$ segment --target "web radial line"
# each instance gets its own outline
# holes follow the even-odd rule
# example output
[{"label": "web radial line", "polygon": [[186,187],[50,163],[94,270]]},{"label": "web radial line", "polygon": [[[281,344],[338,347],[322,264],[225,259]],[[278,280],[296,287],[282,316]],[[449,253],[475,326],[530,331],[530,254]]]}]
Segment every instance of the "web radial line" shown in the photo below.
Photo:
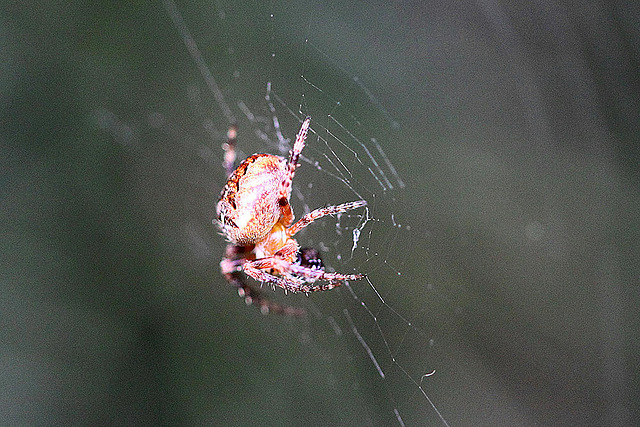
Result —
[{"label": "web radial line", "polygon": [[308,158],[304,156],[300,155],[300,160],[305,162],[325,174],[337,180],[341,181],[350,189],[361,199],[364,198],[358,194],[352,187],[348,179],[346,178],[326,155],[327,154],[322,155],[331,163],[335,170],[339,172],[343,176],[338,176],[338,175],[328,171],[328,170],[323,168],[316,162],[312,161]]},{"label": "web radial line", "polygon": [[378,142],[376,138],[371,138],[371,140],[375,145],[382,158],[396,180],[400,188],[405,188],[405,184],[400,177],[397,171],[384,152],[381,146]]},{"label": "web radial line", "polygon": [[325,127],[325,130],[327,134],[331,136],[343,146],[351,152],[361,165],[362,164],[363,164],[358,155],[357,152],[352,149],[348,146],[338,137],[330,131],[329,130],[329,129]]},{"label": "web radial line", "polygon": [[[324,169],[323,171],[331,176],[334,176],[340,180],[351,188],[349,184],[349,180],[344,174],[325,153],[321,153],[333,167],[342,177],[342,178],[330,172],[325,171]],[[321,169],[319,166],[317,168]]]},{"label": "web radial line", "polygon": [[[350,291],[355,300],[359,302],[362,307],[366,310],[373,320],[376,328],[381,337],[389,355],[391,356],[393,362],[395,362],[395,357],[387,340],[385,335],[382,331],[378,322],[377,316],[371,311],[364,301],[357,296],[351,287],[345,284]],[[380,298],[383,303],[386,308],[388,306],[381,297]]]},{"label": "web radial line", "polygon": [[[404,374],[420,391],[426,400],[435,412],[444,425],[448,427],[449,425],[445,418],[437,408],[420,383],[417,382],[397,361],[388,343],[384,334],[381,329],[376,316],[368,307],[355,293],[350,286],[346,286],[350,291],[352,295],[369,314],[371,316],[392,360],[391,363],[399,368]],[[384,375],[371,350],[357,330],[349,314],[347,309],[343,309],[345,315],[354,333],[369,355],[382,377],[384,378]],[[418,329],[413,326],[411,322],[407,321],[394,310],[385,303],[384,305],[391,311],[406,322],[408,326],[418,330]]]},{"label": "web radial line", "polygon": [[367,277],[367,282],[368,282],[371,288],[375,293],[383,304],[386,306],[387,306],[386,302],[370,280]]},{"label": "web radial line", "polygon": [[284,108],[289,112],[289,114],[299,120],[299,115],[303,115],[306,116],[306,115],[302,113],[302,105],[299,105],[299,108],[297,113],[288,106],[276,92],[272,89],[271,94],[273,94],[275,100]]},{"label": "web radial line", "polygon": [[[394,188],[393,187],[375,159],[364,143],[343,126],[341,123],[336,120],[333,116],[329,115],[329,118],[348,134],[352,138],[358,143],[365,152],[382,177],[382,178],[390,189]],[[374,175],[380,182],[380,179],[374,174]],[[383,191],[387,189],[383,186]]]},{"label": "web radial line", "polygon": [[394,408],[394,413],[399,424],[403,427],[405,426],[405,423],[403,421],[397,408]]},{"label": "web radial line", "polygon": [[424,397],[431,406],[442,422],[445,426],[449,427],[449,424],[440,411],[433,402],[429,396],[427,396],[427,393],[421,385],[416,382],[404,369],[401,365],[397,365],[405,374],[418,388]]},{"label": "web radial line", "polygon": [[[373,177],[374,176],[379,185],[384,189],[382,190],[386,190],[387,188],[386,189],[384,185],[369,166],[367,168]],[[388,189],[392,189],[392,186],[391,188]]]},{"label": "web radial line", "polygon": [[408,324],[405,329],[404,333],[398,343],[392,354],[392,357],[396,357],[394,356],[399,353],[400,348],[404,345],[406,339],[410,331],[413,329],[410,324]]},{"label": "web radial line", "polygon": [[[399,368],[404,374],[420,391],[426,400],[433,409],[441,421],[445,426],[449,426],[447,421],[435,405],[422,386],[422,384],[417,382],[397,361],[393,352],[390,347],[385,335],[382,330],[377,320],[377,317],[369,308],[355,293],[351,287],[347,285],[347,287],[355,300],[359,302],[362,307],[366,310],[374,321],[374,323],[384,343],[388,353],[391,357],[391,363]],[[384,302],[382,297],[368,279],[367,279],[371,286],[386,308],[407,324],[407,327],[422,333],[419,328],[417,328],[409,321],[390,306]],[[351,326],[355,328],[353,322],[346,309],[344,311]],[[361,344],[366,345],[365,348],[369,348],[359,334],[356,334]],[[404,342],[405,338],[403,338],[400,345]],[[432,373],[425,375],[428,376],[432,375]],[[425,376],[423,375],[421,382]]]},{"label": "web radial line", "polygon": [[172,20],[191,56],[200,71],[201,74],[219,105],[228,122],[234,124],[236,123],[236,119],[230,108],[224,99],[222,92],[205,61],[195,41],[190,34],[181,14],[178,10],[176,5],[173,0],[162,0],[167,12]]},{"label": "web radial line", "polygon": [[254,114],[244,102],[240,100],[236,103],[242,112],[252,124],[255,124],[257,120]]},{"label": "web radial line", "polygon": [[352,80],[365,94],[371,102],[373,102],[378,109],[394,128],[398,127],[399,125],[398,121],[393,120],[391,116],[388,112],[377,99],[373,95],[371,91],[362,83],[358,77],[348,73],[346,69],[338,64],[338,63],[327,55],[324,51],[320,50],[317,46],[312,43],[307,43],[315,50],[329,61],[338,69]]},{"label": "web radial line", "polygon": [[254,128],[254,133],[258,139],[264,142],[268,145],[273,146],[277,146],[280,151],[283,151],[281,146],[273,141],[265,131],[260,128],[260,126],[268,126],[269,122],[262,120],[260,116],[256,116],[243,101],[238,101],[237,106]]},{"label": "web radial line", "polygon": [[375,357],[372,351],[368,345],[359,333],[350,315],[349,314],[347,309],[343,310],[348,322],[349,323],[354,334],[357,338],[360,343],[366,351],[379,374],[383,378],[385,378],[385,375]]},{"label": "web radial line", "polygon": [[[357,153],[345,144],[335,135],[326,128],[323,128],[325,132],[332,137],[353,154],[360,164],[362,164],[359,158]],[[325,144],[329,149],[333,155],[343,167],[347,172],[351,177],[352,175],[351,173],[339,157],[335,152],[329,145],[327,139],[323,138],[320,138]]]},{"label": "web radial line", "polygon": [[286,152],[285,146],[289,143],[289,140],[285,138],[282,132],[280,125],[279,120],[276,114],[276,109],[271,98],[272,88],[272,83],[268,81],[267,86],[267,90],[265,95],[265,99],[268,105],[270,111],[272,115],[272,120],[275,132],[278,139],[281,152],[282,153]]},{"label": "web radial line", "polygon": [[[324,94],[324,91],[323,91],[317,86],[310,81],[303,75],[301,75],[301,77],[305,83],[306,83],[310,86],[315,89],[319,92]],[[340,104],[335,99],[331,98],[331,100],[336,104]]]},{"label": "web radial line", "polygon": [[394,361],[394,363],[410,380],[410,381],[414,383],[421,392],[429,404],[433,409],[440,419],[444,425],[449,426],[448,422],[446,420],[426,393],[421,384],[415,381],[414,379],[401,365]]},{"label": "web radial line", "polygon": [[378,109],[385,117],[389,122],[395,128],[399,127],[399,123],[392,118],[389,112],[385,109],[381,103],[373,94],[362,82],[357,76],[353,76],[352,79],[356,84],[356,85],[360,87],[370,100]]}]

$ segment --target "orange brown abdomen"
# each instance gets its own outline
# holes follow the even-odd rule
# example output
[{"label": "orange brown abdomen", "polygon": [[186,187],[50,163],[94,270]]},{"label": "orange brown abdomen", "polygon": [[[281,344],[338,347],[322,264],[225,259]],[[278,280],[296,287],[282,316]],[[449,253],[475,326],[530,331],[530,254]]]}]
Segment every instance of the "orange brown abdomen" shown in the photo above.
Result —
[{"label": "orange brown abdomen", "polygon": [[280,186],[287,173],[287,161],[282,157],[266,154],[255,154],[242,162],[230,176],[222,192],[217,205],[218,221],[222,231],[229,241],[236,245],[243,246],[252,245],[258,242],[266,236],[280,219],[281,215],[281,210],[278,202]]}]

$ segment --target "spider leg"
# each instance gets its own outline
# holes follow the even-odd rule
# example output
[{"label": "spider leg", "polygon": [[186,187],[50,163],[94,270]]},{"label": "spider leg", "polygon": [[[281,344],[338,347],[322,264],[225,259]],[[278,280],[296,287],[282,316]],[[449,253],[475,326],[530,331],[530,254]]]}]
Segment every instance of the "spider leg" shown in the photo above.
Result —
[{"label": "spider leg", "polygon": [[309,128],[311,118],[307,117],[303,122],[296,138],[293,148],[290,152],[290,157],[287,166],[287,175],[281,184],[279,194],[281,200],[285,200],[288,202],[291,191],[292,181],[294,177],[296,168],[298,167],[298,162],[300,154],[304,148],[305,142]]},{"label": "spider leg", "polygon": [[289,292],[295,293],[298,292],[308,293],[312,292],[329,290],[341,285],[341,282],[332,282],[324,284],[306,284],[303,282],[298,283],[292,280],[270,274],[251,265],[253,263],[246,263],[244,267],[245,272],[256,280],[266,283],[270,283],[278,286]]},{"label": "spider leg", "polygon": [[273,313],[282,314],[289,316],[301,317],[307,313],[304,309],[296,308],[275,303],[266,298],[262,292],[246,283],[242,277],[243,264],[247,262],[244,258],[235,258],[246,253],[245,248],[228,244],[225,256],[220,265],[223,276],[228,283],[236,288],[240,297],[244,298],[247,305],[253,305],[259,308],[263,314]]},{"label": "spider leg", "polygon": [[[310,268],[291,263],[278,256],[272,256],[245,262],[243,266],[244,271],[250,276],[259,281],[276,285],[292,293],[301,292],[306,293],[324,291],[332,289],[341,285],[346,280],[357,280],[363,278],[365,275],[357,274],[348,275],[337,273],[330,273],[323,270]],[[273,269],[285,274],[287,276],[277,276],[270,273]],[[314,284],[318,280],[324,280],[330,282],[323,284]],[[291,273],[302,276],[302,278],[292,277]]]},{"label": "spider leg", "polygon": [[234,170],[234,166],[236,155],[235,149],[237,138],[237,133],[238,129],[237,125],[231,125],[227,133],[227,140],[222,146],[224,152],[224,156],[223,165],[225,169],[228,177],[230,176]]},{"label": "spider leg", "polygon": [[293,225],[287,228],[287,236],[291,237],[314,221],[324,216],[338,214],[353,209],[364,206],[368,203],[364,199],[359,201],[350,202],[339,205],[316,209],[313,211],[305,215]]},{"label": "spider leg", "polygon": [[358,280],[363,278],[366,276],[362,274],[346,274],[327,272],[321,269],[316,269],[294,264],[288,265],[288,271],[297,275],[304,276],[310,283],[319,280],[333,281]]}]

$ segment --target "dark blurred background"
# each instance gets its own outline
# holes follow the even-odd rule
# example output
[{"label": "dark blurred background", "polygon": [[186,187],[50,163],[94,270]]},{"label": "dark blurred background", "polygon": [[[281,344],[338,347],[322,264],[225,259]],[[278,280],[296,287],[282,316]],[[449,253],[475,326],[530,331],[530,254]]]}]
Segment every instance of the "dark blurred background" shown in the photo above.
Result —
[{"label": "dark blurred background", "polygon": [[[636,425],[638,421],[639,186],[640,10],[637,2],[585,2],[480,0],[474,3],[436,2],[239,2],[223,7],[215,2],[178,2],[177,7],[240,126],[243,154],[275,149],[258,138],[241,105],[270,118],[264,99],[267,81],[272,81],[283,131],[291,138],[299,125],[295,116],[312,114],[316,131],[332,126],[331,113],[363,142],[376,137],[407,187],[382,192],[360,164],[348,163],[356,183],[352,189],[320,172],[301,172],[297,209],[352,200],[356,189],[372,204],[371,235],[351,261],[339,257],[352,246],[349,236],[340,239],[330,221],[304,234],[308,242],[335,242],[326,255],[337,271],[365,270],[387,305],[365,284],[352,286],[370,314],[344,288],[308,298],[274,294],[274,298],[306,307],[311,314],[303,320],[264,315],[244,304],[218,273],[224,242],[210,222],[224,178],[219,147],[229,124],[163,2],[4,2],[0,7],[0,223],[0,425],[301,425],[394,425],[399,417],[408,425],[444,425],[417,386],[421,386],[450,425]],[[383,381],[353,332],[349,318],[388,374]],[[322,160],[322,146],[309,147],[308,156]],[[393,227],[390,214],[406,228]]]}]

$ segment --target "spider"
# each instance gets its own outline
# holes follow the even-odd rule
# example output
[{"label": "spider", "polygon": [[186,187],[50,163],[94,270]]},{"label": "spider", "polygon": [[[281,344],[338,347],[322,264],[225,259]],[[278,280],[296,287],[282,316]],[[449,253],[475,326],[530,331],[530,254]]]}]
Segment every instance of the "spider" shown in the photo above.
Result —
[{"label": "spider", "polygon": [[294,235],[321,217],[337,214],[367,205],[366,201],[362,200],[317,209],[305,215],[295,223],[293,211],[289,202],[295,173],[300,155],[304,147],[311,120],[308,116],[302,124],[288,159],[270,154],[255,154],[247,158],[233,171],[237,127],[232,126],[229,130],[227,143],[223,145],[225,152],[224,165],[229,176],[217,204],[217,222],[223,234],[229,242],[220,265],[222,274],[229,283],[238,288],[239,295],[249,304],[258,305],[264,314],[270,311],[292,315],[304,315],[304,310],[279,305],[269,301],[256,289],[242,281],[241,272],[260,282],[283,288],[287,292],[301,292],[306,293],[329,290],[341,285],[345,281],[362,279],[364,274],[344,274],[326,271],[316,250],[308,248],[301,249]]}]

